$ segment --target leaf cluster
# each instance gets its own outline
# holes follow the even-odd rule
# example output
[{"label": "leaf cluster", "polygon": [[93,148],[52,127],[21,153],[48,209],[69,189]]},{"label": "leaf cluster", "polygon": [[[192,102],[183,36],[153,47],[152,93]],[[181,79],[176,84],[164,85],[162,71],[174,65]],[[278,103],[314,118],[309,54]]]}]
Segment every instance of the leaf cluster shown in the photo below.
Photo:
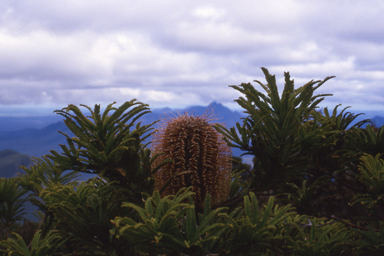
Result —
[{"label": "leaf cluster", "polygon": [[60,145],[63,151],[62,155],[51,149],[51,154],[46,157],[59,164],[62,169],[96,174],[109,181],[116,181],[121,186],[125,187],[133,193],[133,197],[145,190],[150,193],[153,186],[151,163],[153,161],[150,155],[150,150],[146,148],[147,144],[145,140],[151,135],[150,131],[153,124],[141,125],[141,122],[135,123],[141,116],[150,112],[148,105],[132,100],[126,102],[117,108],[113,107],[114,103],[108,105],[106,109],[102,113],[100,105],[95,105],[93,111],[89,106],[81,105],[90,112],[90,116],[86,116],[76,105],[70,105],[65,109],[54,111],[66,118],[63,120],[70,130],[75,136],[71,138],[65,133],[68,145]]},{"label": "leaf cluster", "polygon": [[[165,160],[154,166],[159,155],[151,153],[147,146],[153,124],[141,125],[140,117],[150,111],[147,105],[133,100],[116,107],[110,104],[103,112],[98,104],[92,109],[84,105],[86,115],[77,106],[71,105],[55,112],[62,115],[72,134],[64,134],[68,145],[61,145],[62,153],[51,151],[49,155],[34,160],[36,165],[23,169],[27,173],[11,179],[0,179],[0,226],[5,237],[0,243],[0,253],[13,255],[253,255],[382,255],[384,246],[384,163],[383,128],[363,127],[369,120],[353,123],[358,116],[346,111],[349,107],[339,110],[339,104],[331,111],[326,108],[319,112],[319,105],[328,94],[315,94],[316,90],[332,77],[317,81],[311,81],[296,89],[289,73],[284,73],[285,83],[283,91],[279,93],[275,77],[262,67],[267,83],[256,82],[264,92],[257,90],[251,83],[232,87],[244,95],[236,100],[248,116],[231,129],[217,124],[214,128],[223,135],[228,145],[239,148],[254,157],[253,166],[247,166],[238,159],[231,176],[231,184],[228,198],[216,205],[211,194],[206,194],[202,205],[194,200],[194,192],[189,188],[183,188],[175,193],[161,196],[161,191],[154,190],[155,173],[170,160]],[[31,241],[26,240],[12,230],[13,225],[23,218],[25,199],[38,206],[40,219]],[[79,172],[95,174],[94,178],[84,181],[77,180]]]}]

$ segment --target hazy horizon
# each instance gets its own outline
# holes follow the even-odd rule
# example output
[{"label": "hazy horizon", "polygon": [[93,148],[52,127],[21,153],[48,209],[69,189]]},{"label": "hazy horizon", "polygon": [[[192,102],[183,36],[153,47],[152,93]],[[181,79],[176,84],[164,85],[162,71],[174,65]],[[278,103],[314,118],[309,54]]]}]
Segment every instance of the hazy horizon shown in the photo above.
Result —
[{"label": "hazy horizon", "polygon": [[[0,112],[0,116],[6,117],[6,116],[10,117],[15,116],[44,116],[57,115],[53,112],[56,110],[59,110],[68,106],[68,104],[58,108],[52,107],[40,107],[32,106],[34,107],[14,106],[16,107],[8,106],[2,106],[3,111]],[[154,111],[169,108],[173,111],[181,110],[195,106],[209,107],[213,103],[219,103],[233,111],[242,111],[241,107],[234,107],[236,103],[229,106],[223,104],[219,102],[213,101],[206,105],[191,105],[184,107],[175,107],[171,105],[169,106],[165,106],[153,108],[149,105],[150,109]],[[108,104],[101,104],[101,108],[105,108]],[[87,106],[92,108],[95,104],[99,103],[95,103]],[[125,102],[117,103],[114,106],[118,106]],[[81,108],[80,104],[75,104]],[[145,102],[141,102],[145,104]]]},{"label": "hazy horizon", "polygon": [[[0,117],[35,117],[39,116],[43,117],[48,116],[56,116],[55,110],[60,110],[68,105],[64,105],[64,106],[60,108],[48,107],[24,107],[20,106],[16,107],[3,106],[0,112]],[[214,101],[206,105],[192,105],[181,108],[169,106],[165,106],[156,108],[152,108],[149,106],[151,111],[157,111],[168,108],[175,112],[196,106],[204,107],[208,108],[211,104],[215,102],[221,104],[232,111],[236,111],[240,113],[244,111],[237,103],[232,104],[229,106],[219,102]],[[384,116],[384,110],[361,110],[351,107],[345,111],[356,114],[363,113],[370,118],[377,116]],[[331,106],[326,106],[330,112],[335,108],[338,104]],[[343,109],[349,105],[342,105],[338,107],[339,111]],[[101,108],[106,107],[107,104],[101,104]],[[92,109],[95,104],[89,105]],[[118,102],[115,106],[119,106]],[[325,107],[321,107],[318,109],[322,109]],[[80,105],[76,105],[81,108]]]}]

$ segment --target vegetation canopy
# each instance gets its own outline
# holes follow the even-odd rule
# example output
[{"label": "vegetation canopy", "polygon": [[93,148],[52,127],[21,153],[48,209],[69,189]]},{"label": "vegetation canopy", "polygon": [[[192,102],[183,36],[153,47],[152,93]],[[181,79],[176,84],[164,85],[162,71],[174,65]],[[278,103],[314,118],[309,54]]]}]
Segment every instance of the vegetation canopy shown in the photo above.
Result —
[{"label": "vegetation canopy", "polygon": [[[319,104],[331,94],[316,94],[316,90],[332,77],[317,81],[312,80],[297,89],[288,72],[284,73],[285,83],[283,90],[279,92],[275,77],[262,67],[266,82],[246,83],[230,86],[242,94],[236,101],[244,110],[246,117],[231,127],[211,122],[210,115],[196,116],[188,113],[164,120],[155,128],[155,123],[142,125],[140,118],[150,112],[148,105],[134,100],[128,101],[117,107],[112,103],[102,112],[100,106],[71,105],[55,112],[64,117],[64,122],[74,136],[63,133],[67,142],[59,152],[52,150],[45,156],[34,159],[34,166],[22,167],[26,173],[10,179],[0,178],[0,255],[108,255],[112,256],[135,255],[335,255],[384,255],[384,128],[372,126],[369,120],[354,122],[359,115],[347,112],[348,107],[340,110],[338,105],[332,110],[320,109]],[[26,200],[38,207],[37,222],[23,220]],[[231,156],[231,147],[240,148],[244,154],[253,156],[253,166],[243,163],[240,157]],[[92,178],[79,182],[80,173],[94,174]]]}]

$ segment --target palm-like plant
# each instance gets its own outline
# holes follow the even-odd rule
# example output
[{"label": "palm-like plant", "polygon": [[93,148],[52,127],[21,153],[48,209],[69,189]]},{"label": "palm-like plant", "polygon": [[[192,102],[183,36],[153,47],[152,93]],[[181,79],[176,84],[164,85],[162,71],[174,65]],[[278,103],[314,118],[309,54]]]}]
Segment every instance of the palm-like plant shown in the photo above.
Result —
[{"label": "palm-like plant", "polygon": [[313,218],[308,220],[308,224],[300,225],[297,223],[292,224],[295,228],[291,229],[296,231],[294,236],[292,233],[287,237],[287,246],[290,250],[290,255],[296,255],[301,256],[310,255],[317,256],[340,255],[352,255],[353,248],[356,246],[355,241],[355,236],[343,223],[336,223],[333,221],[327,221],[323,219],[317,219]]},{"label": "palm-like plant", "polygon": [[92,255],[107,253],[116,253],[118,254],[125,250],[128,252],[131,248],[124,243],[109,235],[109,231],[113,226],[110,220],[114,219],[117,216],[131,216],[130,211],[121,208],[122,202],[129,198],[125,189],[103,181],[99,178],[93,178],[76,186],[51,183],[41,191],[41,198],[47,209],[51,212],[54,217],[55,222],[53,228],[70,240],[68,242],[76,244],[76,253],[89,253]]},{"label": "palm-like plant", "polygon": [[[83,105],[89,116],[73,105],[55,112],[63,116],[74,137],[66,136],[68,145],[61,145],[62,153],[53,152],[42,159],[35,159],[36,165],[24,169],[27,173],[15,179],[0,180],[0,228],[22,217],[22,191],[33,191],[32,201],[45,213],[43,231],[38,231],[29,247],[17,234],[0,243],[0,252],[15,255],[143,255],[155,255],[167,253],[171,255],[337,255],[365,254],[380,255],[383,248],[384,192],[383,129],[359,128],[366,120],[358,123],[349,129],[357,116],[335,107],[331,115],[326,107],[323,112],[316,111],[317,106],[328,94],[314,95],[315,90],[331,77],[318,81],[311,81],[296,90],[289,74],[285,72],[285,86],[281,95],[278,91],[275,77],[263,68],[267,84],[256,81],[267,93],[262,93],[249,84],[231,86],[243,94],[237,101],[248,115],[242,124],[237,123],[235,128],[227,129],[223,126],[210,124],[207,116],[200,117],[185,115],[168,120],[154,136],[152,155],[145,141],[151,133],[151,125],[136,124],[141,116],[149,112],[147,105],[132,100],[116,108],[111,104],[102,112],[99,104],[93,109]],[[241,163],[237,166],[238,172],[231,173],[231,159],[227,145],[221,139],[222,133],[228,145],[238,147],[255,157],[253,171]],[[74,182],[78,171],[100,176],[85,182]],[[350,201],[358,211],[351,215]],[[313,216],[327,216],[331,221]],[[11,234],[9,227],[5,232]]]},{"label": "palm-like plant", "polygon": [[81,105],[90,112],[90,116],[85,116],[77,106],[71,105],[64,109],[55,111],[57,113],[65,117],[64,122],[75,136],[71,138],[66,134],[68,146],[60,145],[64,153],[60,154],[52,150],[50,155],[47,156],[56,163],[64,170],[73,170],[81,172],[96,174],[109,181],[116,181],[118,185],[122,186],[132,192],[132,200],[140,198],[140,193],[143,192],[151,193],[153,186],[153,180],[152,175],[155,170],[151,170],[151,165],[156,156],[152,157],[145,141],[151,134],[152,124],[146,125],[142,125],[136,122],[141,116],[150,112],[148,105],[132,100],[126,102],[117,108],[113,107],[113,103],[108,105],[104,112],[101,114],[100,105],[95,105],[93,111],[89,106]]},{"label": "palm-like plant", "polygon": [[284,221],[295,213],[289,204],[285,206],[281,207],[274,205],[274,197],[270,197],[264,209],[259,207],[259,203],[254,193],[250,192],[247,196],[244,197],[244,204],[243,208],[231,213],[228,217],[229,222],[233,228],[230,233],[227,245],[226,252],[232,255],[262,255],[268,251],[271,252],[278,252],[279,248],[274,247],[279,237],[278,230],[278,226],[282,225]]},{"label": "palm-like plant", "polygon": [[79,176],[78,172],[72,171],[65,173],[61,167],[56,163],[51,161],[48,157],[42,157],[41,159],[37,158],[34,158],[33,161],[35,164],[28,168],[24,166],[21,166],[25,173],[17,177],[19,186],[32,193],[29,195],[28,200],[42,210],[46,212],[47,209],[40,199],[40,192],[51,183],[60,184],[76,184],[77,180]]},{"label": "palm-like plant", "polygon": [[364,152],[365,153],[373,155],[376,155],[384,152],[384,127],[376,128],[368,124],[365,129],[361,128],[356,128],[351,131],[348,135],[349,149],[357,153],[358,158],[360,158]]},{"label": "palm-like plant", "polygon": [[384,205],[384,160],[382,159],[380,154],[378,154],[374,157],[366,153],[361,159],[361,163],[359,166],[359,172],[357,176],[360,182],[364,185],[366,189],[366,193],[362,194],[357,194],[354,199],[354,202],[360,202],[367,207],[371,208],[374,206],[379,206],[379,211],[383,214],[381,209]]},{"label": "palm-like plant", "polygon": [[[314,122],[317,126],[311,128],[323,133],[323,136],[329,137],[331,136],[333,140],[325,148],[323,144],[319,151],[316,151],[314,158],[314,162],[315,168],[324,170],[328,173],[334,173],[345,170],[345,166],[352,160],[348,150],[348,140],[352,134],[354,134],[356,129],[369,122],[367,119],[361,121],[354,124],[353,123],[356,118],[363,114],[361,113],[356,115],[349,112],[345,112],[349,107],[344,108],[339,114],[338,111],[339,103],[333,110],[331,116],[327,108],[325,108],[320,112],[313,112]],[[328,130],[331,132],[324,133],[324,130]],[[320,143],[325,142],[322,139]]]},{"label": "palm-like plant", "polygon": [[[294,81],[290,79],[289,73],[285,73],[285,87],[280,97],[274,76],[270,75],[267,69],[262,68],[268,84],[255,81],[266,91],[266,95],[255,89],[250,83],[232,87],[242,93],[245,97],[241,97],[235,101],[244,109],[248,117],[244,119],[243,125],[237,123],[236,128],[227,129],[217,124],[216,129],[224,135],[227,142],[230,146],[242,149],[247,154],[255,155],[255,164],[251,179],[253,183],[250,189],[262,191],[268,190],[283,181],[287,181],[304,174],[309,161],[308,152],[305,146],[321,140],[320,145],[325,145],[332,141],[332,137],[323,140],[324,131],[320,132],[311,128],[316,126],[315,122],[307,122],[312,119],[312,115],[318,105],[328,94],[314,95],[314,91],[332,77],[328,77],[321,81],[311,81],[299,88],[294,89]],[[307,126],[302,125],[306,122]]]},{"label": "palm-like plant", "polygon": [[9,237],[11,236],[10,230],[10,226],[17,221],[22,220],[25,213],[24,208],[23,209],[26,199],[22,197],[25,195],[27,191],[20,187],[18,183],[17,178],[11,178],[7,179],[3,178],[0,178],[0,219],[5,229],[6,236]]},{"label": "palm-like plant", "polygon": [[59,234],[55,234],[53,231],[49,232],[45,237],[42,236],[41,231],[37,231],[32,240],[30,246],[27,245],[20,235],[14,234],[16,236],[16,240],[12,239],[8,239],[0,242],[0,246],[4,247],[6,249],[1,251],[5,252],[9,255],[20,256],[32,256],[61,255],[59,254],[55,254],[57,250],[61,250],[61,246],[65,241]]},{"label": "palm-like plant", "polygon": [[[135,209],[138,213],[141,220],[137,221],[126,217],[118,217],[112,222],[116,225],[112,231],[119,239],[123,239],[130,244],[135,245],[137,250],[144,253],[184,253],[188,255],[205,255],[210,252],[215,253],[219,252],[225,245],[222,239],[222,235],[229,229],[230,225],[217,222],[218,215],[227,208],[218,208],[211,211],[210,196],[208,193],[204,202],[204,212],[199,214],[196,220],[195,206],[191,197],[194,193],[189,190],[182,189],[175,195],[169,195],[161,198],[157,190],[153,195],[145,200],[145,207],[141,208],[131,203],[124,203],[123,206]],[[190,203],[184,202],[189,199]],[[153,245],[148,248],[148,244]]]}]

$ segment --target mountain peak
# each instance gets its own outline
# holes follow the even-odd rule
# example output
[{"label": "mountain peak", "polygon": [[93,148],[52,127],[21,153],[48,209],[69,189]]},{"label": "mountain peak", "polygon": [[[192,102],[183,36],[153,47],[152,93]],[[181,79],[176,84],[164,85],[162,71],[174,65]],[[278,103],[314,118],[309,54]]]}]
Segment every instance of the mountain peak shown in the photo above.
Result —
[{"label": "mountain peak", "polygon": [[213,102],[209,104],[209,106],[214,107],[224,107],[222,104],[215,101],[213,101]]}]

